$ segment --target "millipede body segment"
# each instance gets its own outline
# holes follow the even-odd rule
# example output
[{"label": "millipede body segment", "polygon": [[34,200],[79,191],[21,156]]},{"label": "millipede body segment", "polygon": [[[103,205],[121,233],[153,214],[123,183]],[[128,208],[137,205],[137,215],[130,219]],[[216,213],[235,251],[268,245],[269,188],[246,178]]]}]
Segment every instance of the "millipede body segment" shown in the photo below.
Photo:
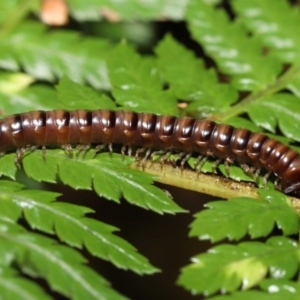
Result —
[{"label": "millipede body segment", "polygon": [[298,152],[274,139],[268,137],[262,133],[254,133],[246,129],[233,127],[225,124],[218,124],[209,120],[202,120],[185,117],[178,118],[173,116],[151,114],[153,113],[138,113],[130,111],[101,110],[83,110],[67,111],[63,110],[43,111],[35,111],[9,116],[0,120],[0,151],[2,155],[9,151],[17,149],[17,160],[21,158],[23,152],[32,147],[61,146],[65,149],[72,149],[72,145],[79,145],[85,149],[93,145],[102,145],[121,144],[128,147],[137,146],[146,149],[153,149],[183,153],[187,155],[198,153],[204,157],[211,156],[229,163],[235,162],[247,169],[252,168],[256,170],[263,168],[269,173],[273,172],[280,181],[280,187],[285,193],[300,192],[300,156]]}]

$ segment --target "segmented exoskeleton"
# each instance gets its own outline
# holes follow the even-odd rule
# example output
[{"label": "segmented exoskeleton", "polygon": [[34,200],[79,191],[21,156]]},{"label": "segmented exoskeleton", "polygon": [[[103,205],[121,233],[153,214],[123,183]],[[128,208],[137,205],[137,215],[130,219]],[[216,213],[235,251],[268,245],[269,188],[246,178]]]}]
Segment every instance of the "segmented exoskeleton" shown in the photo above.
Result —
[{"label": "segmented exoskeleton", "polygon": [[[226,165],[235,162],[242,166],[247,171],[255,170],[257,175],[261,168],[267,170],[267,175],[273,172],[280,182],[279,188],[286,193],[300,192],[300,154],[286,145],[261,133],[254,133],[246,129],[233,127],[225,124],[218,124],[209,120],[200,120],[188,117],[178,117],[148,113],[138,113],[130,111],[84,110],[67,111],[63,110],[45,111],[34,111],[10,116],[0,120],[0,153],[4,154],[8,151],[17,149],[15,160],[17,164],[21,161],[23,153],[28,149],[37,147],[60,146],[71,153],[73,145],[79,145],[79,150],[85,151],[92,145],[96,145],[96,151],[105,145],[112,149],[111,144],[123,144],[122,154],[127,146],[130,154],[133,146],[142,147],[137,153],[147,150],[145,154],[147,158],[153,149],[162,150],[166,153],[179,152],[185,161],[193,153],[199,153],[199,157],[203,158],[210,156],[216,157],[219,161],[224,160]],[[200,158],[196,162],[196,168],[200,169]]]}]

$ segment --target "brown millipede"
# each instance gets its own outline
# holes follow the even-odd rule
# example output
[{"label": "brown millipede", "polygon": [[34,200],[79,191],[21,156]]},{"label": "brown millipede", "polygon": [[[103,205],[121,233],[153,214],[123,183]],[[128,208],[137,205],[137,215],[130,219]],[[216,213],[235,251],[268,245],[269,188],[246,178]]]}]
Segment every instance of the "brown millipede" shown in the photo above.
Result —
[{"label": "brown millipede", "polygon": [[[280,182],[279,188],[286,193],[295,193],[300,191],[300,154],[288,146],[261,133],[254,133],[246,129],[233,127],[225,124],[217,124],[213,121],[182,117],[178,118],[173,116],[148,113],[138,113],[130,111],[84,110],[67,111],[63,110],[45,111],[33,111],[9,116],[0,120],[0,151],[2,155],[11,150],[17,149],[15,160],[17,164],[21,161],[23,152],[32,147],[43,147],[43,151],[46,146],[61,146],[66,150],[72,153],[72,145],[79,145],[78,149],[84,152],[92,145],[97,145],[95,152],[107,144],[112,152],[111,144],[122,144],[122,154],[127,146],[131,155],[132,146],[143,147],[136,152],[146,151],[145,157],[149,156],[152,149],[162,150],[168,154],[178,151],[183,160],[187,160],[193,153],[199,153],[205,160],[209,155],[218,158],[217,163],[224,159],[226,167],[229,163],[238,162],[246,172],[256,170],[256,176],[263,167],[267,172],[266,179],[269,174],[273,172]],[[196,159],[196,168],[201,168],[200,159]]]}]

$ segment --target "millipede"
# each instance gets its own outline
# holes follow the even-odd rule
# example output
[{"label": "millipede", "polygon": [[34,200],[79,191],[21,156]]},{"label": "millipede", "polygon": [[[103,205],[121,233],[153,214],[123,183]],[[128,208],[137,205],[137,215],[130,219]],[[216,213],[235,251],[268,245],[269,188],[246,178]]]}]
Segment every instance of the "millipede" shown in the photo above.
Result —
[{"label": "millipede", "polygon": [[55,147],[60,146],[71,154],[75,144],[78,151],[86,152],[91,146],[95,146],[95,153],[106,146],[112,151],[112,144],[122,144],[122,155],[128,149],[128,154],[132,155],[132,147],[138,147],[135,154],[137,158],[144,152],[144,159],[152,157],[155,152],[166,158],[173,153],[177,153],[184,163],[193,154],[198,154],[194,166],[195,170],[200,171],[204,161],[209,157],[216,157],[215,167],[223,160],[228,173],[228,165],[235,163],[239,164],[246,173],[250,173],[257,177],[262,169],[266,170],[265,182],[271,173],[276,174],[276,186],[285,193],[300,193],[300,154],[288,146],[262,133],[252,132],[243,128],[235,128],[226,124],[218,124],[210,120],[185,117],[178,117],[166,115],[158,115],[150,113],[139,113],[131,111],[116,111],[101,109],[97,110],[80,110],[68,111],[64,110],[42,111],[33,111],[9,116],[0,120],[0,154],[4,156],[5,152],[16,150],[15,163],[19,165],[25,152],[42,146],[44,155],[48,146]]}]

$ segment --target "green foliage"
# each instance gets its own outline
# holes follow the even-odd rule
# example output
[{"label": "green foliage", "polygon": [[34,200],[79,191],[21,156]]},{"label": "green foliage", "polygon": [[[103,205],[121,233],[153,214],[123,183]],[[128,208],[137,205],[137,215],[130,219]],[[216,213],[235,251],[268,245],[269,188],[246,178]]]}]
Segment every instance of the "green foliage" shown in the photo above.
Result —
[{"label": "green foliage", "polygon": [[272,57],[262,55],[261,50],[261,44],[255,39],[248,36],[239,25],[239,22],[232,22],[224,11],[215,9],[208,1],[202,0],[191,0],[187,12],[187,18],[189,26],[194,38],[202,44],[206,51],[216,62],[221,72],[232,76],[233,82],[236,87],[241,90],[258,90],[274,82],[281,70],[281,64]]},{"label": "green foliage", "polygon": [[74,247],[80,248],[84,245],[91,254],[110,261],[120,268],[130,269],[138,273],[151,273],[157,271],[142,256],[136,253],[134,248],[130,244],[118,237],[112,234],[117,228],[89,218],[84,217],[85,214],[94,212],[88,208],[55,201],[58,194],[35,190],[23,190],[22,185],[8,181],[0,181],[1,216],[15,222],[23,216],[31,227],[38,229],[49,234],[54,234],[62,241]]},{"label": "green foliage", "polygon": [[117,103],[125,109],[140,111],[157,112],[155,113],[177,115],[178,113],[176,106],[177,101],[173,94],[167,90],[163,90],[163,83],[161,80],[160,75],[156,67],[155,67],[153,59],[148,57],[142,57],[138,54],[127,44],[120,44],[113,51],[108,62],[109,74],[112,84],[112,89],[111,91]]},{"label": "green foliage", "polygon": [[208,70],[204,67],[204,62],[196,58],[194,54],[178,43],[175,39],[168,35],[166,35],[164,39],[159,43],[155,50],[158,57],[157,63],[164,79],[170,86],[170,90],[172,90],[177,98],[195,102],[189,106],[188,112],[198,110],[200,116],[204,117],[214,112],[216,107],[220,104],[223,106],[218,110],[221,111],[226,110],[233,102],[237,101],[237,91],[230,85],[219,83],[217,77],[216,70],[212,68]]},{"label": "green foliage", "polygon": [[278,93],[278,94],[263,98],[259,103],[253,103],[249,105],[248,112],[251,119],[258,125],[274,133],[276,132],[276,126],[278,125],[281,131],[288,137],[295,140],[300,141],[300,137],[299,126],[298,121],[300,117],[299,103],[299,98],[293,95],[282,93]]},{"label": "green foliage", "polygon": [[3,37],[1,41],[0,56],[0,67],[15,71],[19,70],[20,66],[28,73],[37,79],[55,82],[57,78],[65,75],[71,78],[75,81],[83,83],[87,82],[96,88],[109,89],[110,83],[107,77],[107,72],[105,60],[112,47],[107,41],[89,38],[90,39],[84,39],[78,34],[74,32],[63,31],[47,33],[45,27],[35,22],[24,22],[21,27],[10,35]]},{"label": "green foliage", "polygon": [[21,277],[15,272],[8,268],[8,269],[4,268],[0,268],[0,285],[1,295],[2,299],[19,299],[48,300],[53,299],[44,293],[42,289],[33,283],[29,280]]},{"label": "green foliage", "polygon": [[209,239],[214,242],[227,238],[231,240],[240,240],[248,233],[252,239],[266,236],[270,234],[276,224],[278,228],[282,230],[284,235],[288,235],[297,234],[299,227],[299,217],[295,210],[292,208],[290,199],[278,192],[261,190],[259,192],[262,198],[261,201],[251,198],[238,198],[228,199],[228,202],[220,201],[216,201],[208,203],[204,205],[210,209],[204,210],[196,215],[196,220],[192,223],[191,228],[190,236],[195,236],[201,239]]},{"label": "green foliage", "polygon": [[300,57],[298,49],[300,38],[297,30],[300,25],[300,13],[296,6],[292,7],[287,1],[281,0],[275,1],[271,6],[269,1],[249,0],[233,0],[233,7],[240,16],[239,20],[247,30],[254,34],[267,49],[270,49],[270,55],[275,57],[283,63],[300,63]]},{"label": "green foliage", "polygon": [[[286,0],[236,0],[229,2],[230,11],[219,0],[151,1],[69,0],[70,14],[77,23],[63,29],[49,29],[38,20],[39,6],[37,1],[2,0],[0,6],[0,112],[3,116],[33,110],[72,109],[118,109],[181,116],[209,117],[217,121],[256,131],[266,130],[268,135],[293,146],[300,141],[299,121],[300,117],[300,40],[298,31],[300,20],[299,7]],[[80,253],[84,250],[96,259],[103,259],[117,267],[140,274],[152,274],[158,271],[136,248],[116,234],[117,228],[92,218],[94,211],[86,207],[57,200],[58,194],[38,188],[31,189],[15,181],[19,176],[13,152],[0,157],[0,287],[0,299],[51,299],[47,291],[41,288],[35,278],[41,278],[47,287],[69,299],[126,299],[113,289],[105,278],[93,269],[90,261]],[[260,200],[249,197],[234,197],[240,183],[236,182],[228,201],[214,201],[204,205],[208,208],[198,213],[195,220],[191,225],[190,236],[215,243],[225,239],[239,243],[213,245],[208,251],[194,256],[191,264],[183,268],[177,283],[192,293],[210,296],[219,292],[223,294],[209,298],[214,300],[247,299],[299,299],[299,280],[299,218],[295,209],[297,202],[274,190],[274,185],[269,182],[267,188],[259,190]],[[87,151],[85,158],[75,153],[72,157],[60,149],[47,149],[45,160],[41,149],[25,152],[22,164],[25,175],[38,182],[63,183],[74,189],[93,190],[100,196],[118,203],[122,197],[131,204],[160,214],[184,212],[167,193],[153,186],[154,176],[131,168],[135,158],[121,156],[116,146],[111,156],[107,149],[95,156],[93,148]],[[155,20],[158,27],[166,19],[185,21],[189,32],[198,45],[191,50],[168,32],[161,40],[147,20]],[[134,28],[136,19],[143,23],[157,40],[156,46],[146,49],[147,53],[138,53],[124,29],[129,24]],[[104,38],[99,34],[91,36],[86,21],[92,21],[99,27],[124,19],[124,23],[110,24],[111,34]],[[233,164],[230,168],[229,178],[239,181],[254,181],[252,176],[246,175],[239,166]],[[115,43],[113,29],[123,27],[125,35],[121,42]],[[208,160],[201,171],[211,173],[214,160]],[[225,166],[221,164],[218,170],[227,177]],[[194,165],[196,156],[187,160],[190,166]],[[207,186],[206,191],[212,193],[213,184]],[[161,168],[163,176],[172,176]],[[265,187],[260,177],[258,184]],[[278,236],[270,236],[276,230]],[[189,188],[196,182],[192,179]],[[251,240],[240,241],[245,237]]]},{"label": "green foliage", "polygon": [[[55,91],[47,85],[43,84],[29,85],[35,80],[31,76],[20,73],[0,72],[0,79],[1,83],[0,85],[1,107],[1,114],[8,115],[16,113],[16,107],[18,107],[18,111],[24,112],[36,109],[47,110],[53,108],[53,100],[55,97]],[[44,99],[42,103],[39,99]]]},{"label": "green foliage", "polygon": [[[69,185],[75,189],[84,189],[89,190],[93,187],[97,194],[111,200],[118,202],[122,195],[129,202],[144,208],[153,210],[160,213],[172,213],[184,211],[169,198],[168,195],[159,189],[152,186],[153,177],[151,175],[128,169],[126,166],[134,159],[127,157],[122,161],[120,154],[113,154],[113,160],[108,153],[103,153],[94,158],[91,150],[84,159],[77,158],[77,160],[66,157],[66,153],[61,150],[47,150],[47,157],[44,162],[42,151],[36,150],[35,152],[24,157],[23,162],[23,166],[26,173],[29,177],[39,181],[44,181],[54,183],[58,174],[62,182]],[[0,173],[9,177],[13,178],[17,168],[14,164],[14,154],[10,154],[0,158],[1,166]]]},{"label": "green foliage", "polygon": [[104,94],[100,95],[93,89],[89,87],[81,85],[71,81],[68,77],[63,77],[59,83],[57,87],[58,98],[60,106],[65,109],[69,110],[82,109],[92,109],[90,110],[96,109],[100,107],[103,109],[115,109],[116,107],[115,103],[108,97]]},{"label": "green foliage", "polygon": [[19,269],[25,274],[35,277],[39,277],[47,279],[52,289],[61,293],[66,296],[76,299],[113,299],[126,299],[110,288],[107,281],[89,268],[83,264],[86,262],[83,256],[71,248],[56,244],[50,239],[36,233],[24,232],[23,228],[15,224],[4,221],[0,223],[0,235],[1,239],[4,243],[0,250],[1,264],[5,267],[16,263]]},{"label": "green foliage", "polygon": [[174,1],[167,0],[159,1],[147,2],[139,0],[116,2],[107,0],[91,0],[87,2],[83,0],[70,0],[69,3],[72,16],[80,21],[93,20],[93,21],[101,19],[105,16],[105,12],[109,11],[111,14],[116,15],[116,18],[132,20],[139,19],[146,20],[157,19],[163,16],[164,17],[170,19],[179,20],[183,18],[187,1],[178,0]]},{"label": "green foliage", "polygon": [[300,288],[299,284],[291,281],[274,279],[270,279],[268,280],[264,280],[260,285],[261,291],[251,291],[251,290],[240,292],[235,292],[230,295],[224,295],[212,297],[209,299],[216,300],[250,300],[254,299],[267,300],[279,300],[283,299],[290,300],[295,300],[299,299],[300,293]]},{"label": "green foliage", "polygon": [[256,285],[269,273],[272,278],[276,278],[291,279],[298,272],[299,266],[299,254],[297,242],[283,237],[275,237],[267,239],[267,243],[255,242],[245,242],[234,245],[225,244],[213,247],[207,253],[198,255],[192,258],[193,263],[183,269],[179,281],[180,284],[198,294],[202,293],[210,295],[220,290],[224,293],[235,291],[241,287],[243,289],[248,289]]}]

